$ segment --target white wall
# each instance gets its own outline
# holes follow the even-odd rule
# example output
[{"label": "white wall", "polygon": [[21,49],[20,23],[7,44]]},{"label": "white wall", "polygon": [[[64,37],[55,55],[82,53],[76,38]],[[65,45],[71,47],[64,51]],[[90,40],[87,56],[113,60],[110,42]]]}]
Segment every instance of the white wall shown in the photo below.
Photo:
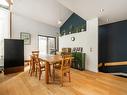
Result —
[{"label": "white wall", "polygon": [[20,32],[24,32],[32,34],[31,35],[31,44],[29,45],[25,45],[24,48],[24,53],[25,59],[29,59],[29,55],[31,54],[31,51],[36,50],[38,50],[38,35],[45,35],[52,36],[56,37],[58,32],[59,32],[59,28],[54,27],[46,24],[35,21],[29,18],[23,16],[19,14],[16,14],[16,12],[13,16],[12,33],[13,31],[12,36],[12,38],[15,39],[20,39]]},{"label": "white wall", "polygon": [[10,38],[10,21],[9,23],[10,18],[9,20],[10,15],[8,10],[1,7],[0,8],[0,59],[3,58],[4,54],[4,41],[5,37],[6,39]]},{"label": "white wall", "polygon": [[[87,30],[86,32],[82,32],[68,35],[60,37],[59,38],[59,47],[60,49],[64,47],[83,47],[83,52],[86,53],[86,60],[85,69],[88,70],[96,72],[98,71],[98,20],[99,19],[95,18],[93,19],[92,19],[88,21],[87,22]],[[71,37],[75,37],[75,41],[71,41]],[[92,48],[92,51],[90,51],[90,48]]]}]

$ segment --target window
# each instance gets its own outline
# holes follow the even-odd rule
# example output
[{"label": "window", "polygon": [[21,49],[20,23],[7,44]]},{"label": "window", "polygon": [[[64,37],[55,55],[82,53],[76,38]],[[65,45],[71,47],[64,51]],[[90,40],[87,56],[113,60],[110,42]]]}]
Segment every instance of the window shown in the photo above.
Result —
[{"label": "window", "polygon": [[5,1],[7,0],[0,0],[0,60],[4,55],[4,40],[5,38],[9,38],[10,36],[10,13],[8,9],[9,7],[8,8],[9,4]]},{"label": "window", "polygon": [[39,47],[40,55],[54,54],[55,54],[56,50],[56,37],[46,36],[39,35]]},{"label": "window", "polygon": [[0,0],[0,5],[6,6],[10,6],[9,5],[6,0]]}]

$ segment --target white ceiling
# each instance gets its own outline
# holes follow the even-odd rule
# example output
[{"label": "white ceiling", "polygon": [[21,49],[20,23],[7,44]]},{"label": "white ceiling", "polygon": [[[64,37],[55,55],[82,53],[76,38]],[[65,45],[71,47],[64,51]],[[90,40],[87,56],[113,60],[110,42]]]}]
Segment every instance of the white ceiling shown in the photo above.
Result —
[{"label": "white ceiling", "polygon": [[57,27],[61,27],[58,25],[58,21],[61,20],[62,20],[62,24],[63,23],[69,18],[72,13],[72,11],[71,11],[59,3],[55,0],[14,0],[14,7],[13,5],[14,12],[30,18],[35,20],[38,21],[51,25]]},{"label": "white ceiling", "polygon": [[[65,6],[76,13],[82,17],[86,20],[88,20],[92,18],[98,17],[99,19],[99,24],[101,25],[110,23],[119,21],[123,20],[127,20],[127,0],[56,0],[58,1]],[[102,12],[99,11],[102,9],[104,9],[104,11]],[[108,21],[106,20],[109,19]]]}]

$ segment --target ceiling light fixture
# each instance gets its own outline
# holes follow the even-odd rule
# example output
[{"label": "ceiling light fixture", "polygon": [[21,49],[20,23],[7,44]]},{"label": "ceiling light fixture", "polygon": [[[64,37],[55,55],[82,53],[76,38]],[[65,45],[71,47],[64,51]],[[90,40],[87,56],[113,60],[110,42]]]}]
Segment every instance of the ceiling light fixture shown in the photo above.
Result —
[{"label": "ceiling light fixture", "polygon": [[104,9],[100,9],[99,12],[99,17],[101,17],[103,15]]},{"label": "ceiling light fixture", "polygon": [[57,25],[62,25],[62,21],[60,20],[59,19],[57,23],[59,24]]},{"label": "ceiling light fixture", "polygon": [[103,11],[104,13],[104,9],[100,9],[101,14]]}]

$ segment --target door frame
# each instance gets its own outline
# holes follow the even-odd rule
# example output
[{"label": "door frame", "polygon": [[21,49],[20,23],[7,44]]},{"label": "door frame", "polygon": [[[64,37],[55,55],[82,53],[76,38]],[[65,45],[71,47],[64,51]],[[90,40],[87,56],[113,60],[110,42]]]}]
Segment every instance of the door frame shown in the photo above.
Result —
[{"label": "door frame", "polygon": [[47,51],[46,51],[48,55],[48,38],[54,38],[55,40],[55,50],[57,49],[57,45],[59,44],[56,44],[57,42],[57,37],[53,36],[42,35],[38,35],[38,51],[39,49],[39,36],[46,37],[47,39]]}]

